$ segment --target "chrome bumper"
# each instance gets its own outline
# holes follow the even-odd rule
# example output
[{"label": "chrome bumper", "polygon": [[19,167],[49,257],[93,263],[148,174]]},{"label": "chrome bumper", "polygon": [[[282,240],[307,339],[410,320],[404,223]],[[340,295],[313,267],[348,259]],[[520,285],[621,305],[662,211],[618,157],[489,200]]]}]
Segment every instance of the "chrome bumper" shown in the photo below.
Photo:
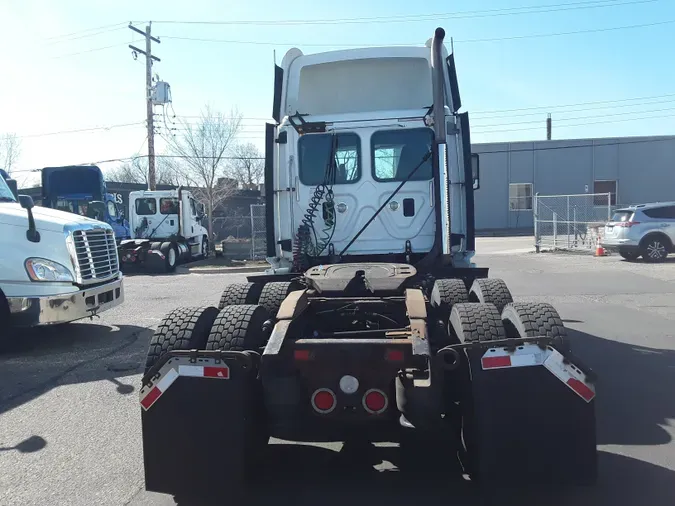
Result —
[{"label": "chrome bumper", "polygon": [[91,288],[83,288],[78,292],[62,295],[35,297],[8,297],[12,326],[27,327],[65,323],[97,315],[122,303],[124,299],[123,283],[121,274],[118,278],[105,284]]}]

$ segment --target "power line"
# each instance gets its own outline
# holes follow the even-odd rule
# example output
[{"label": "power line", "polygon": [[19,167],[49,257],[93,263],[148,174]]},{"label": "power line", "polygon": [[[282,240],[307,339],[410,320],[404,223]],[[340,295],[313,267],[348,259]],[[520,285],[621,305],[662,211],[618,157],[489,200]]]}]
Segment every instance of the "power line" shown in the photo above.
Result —
[{"label": "power line", "polygon": [[[623,116],[634,114],[645,114],[659,112],[671,111],[675,110],[675,106],[670,108],[661,108],[657,109],[628,112],[611,113],[582,116],[567,118],[562,118],[556,119],[556,123],[563,121],[574,121],[588,119],[592,119],[608,117]],[[484,125],[472,125],[472,128],[490,128],[495,127],[516,125],[533,124],[541,124],[541,120],[530,121],[514,122]]]},{"label": "power line", "polygon": [[526,6],[484,10],[447,12],[430,14],[382,16],[351,18],[277,20],[230,20],[226,21],[200,20],[193,21],[179,20],[168,20],[156,21],[156,23],[173,24],[226,25],[312,25],[340,24],[386,23],[422,22],[443,19],[460,19],[547,13],[551,12],[572,11],[640,4],[653,3],[660,0],[628,0],[624,1],[604,0],[551,4],[535,6]]},{"label": "power line", "polygon": [[86,38],[94,37],[100,35],[117,31],[123,30],[126,26],[117,26],[120,24],[116,24],[114,28],[109,28],[104,30],[100,30],[92,33],[82,34],[74,37],[64,38],[58,40],[42,39],[48,42],[50,44],[57,44],[65,42],[69,42]]},{"label": "power line", "polygon": [[123,23],[119,22],[118,23],[110,24],[92,28],[81,30],[67,34],[58,35],[41,39],[41,40],[46,41],[62,38],[74,36],[93,31],[97,31],[111,29],[115,27],[122,26],[127,23]]},{"label": "power line", "polygon": [[590,33],[594,33],[632,29],[650,27],[675,23],[675,20],[666,20],[666,21],[629,25],[614,27],[594,29],[552,33],[515,36],[494,38],[474,39],[456,40],[455,43],[472,43],[493,42],[536,38],[551,37],[573,35]]},{"label": "power line", "polygon": [[88,53],[96,52],[113,48],[118,48],[124,44],[117,44],[109,45],[107,46],[90,49],[67,54],[64,55],[54,56],[47,59],[58,59],[70,57]]},{"label": "power line", "polygon": [[[668,118],[672,118],[674,114],[642,117],[631,117],[623,119],[616,119],[604,121],[589,122],[561,125],[556,125],[556,128],[567,128],[572,127],[592,125],[631,121],[638,121],[651,119]],[[502,133],[537,130],[542,127],[527,127],[529,128],[506,129],[490,130],[474,132],[478,134],[497,133]]]},{"label": "power line", "polygon": [[642,97],[636,97],[632,98],[597,101],[558,105],[539,106],[523,108],[507,109],[488,111],[475,111],[474,114],[482,114],[503,113],[534,110],[545,110],[568,107],[575,107],[589,105],[619,103],[631,101],[646,100],[657,98],[675,97],[675,94],[667,94],[663,95]]},{"label": "power line", "polygon": [[[476,39],[454,39],[454,43],[471,43],[492,42],[527,39],[552,37],[613,31],[641,28],[650,27],[675,23],[675,20],[666,20],[664,21],[605,28],[591,29],[574,31],[524,35],[494,38]],[[199,42],[206,42],[228,44],[238,44],[272,46],[324,47],[338,47],[353,48],[372,47],[373,43],[352,44],[338,43],[309,43],[289,42],[246,40],[219,39],[207,38],[172,36],[164,35],[163,39]],[[397,47],[421,46],[424,44],[418,41],[413,43],[394,43],[378,44],[378,46]]]},{"label": "power line", "polygon": [[137,122],[135,123],[130,123],[88,128],[61,131],[45,133],[35,134],[21,135],[16,137],[23,138],[33,138],[51,136],[66,134],[89,132],[93,131],[104,130],[108,130],[117,128],[121,128],[133,126],[144,125],[144,122]]},{"label": "power line", "polygon": [[[575,149],[587,147],[626,145],[646,143],[665,142],[675,142],[675,136],[668,137],[640,139],[624,141],[603,142],[603,138],[595,139],[562,139],[550,141],[535,140],[529,141],[519,141],[516,143],[538,143],[542,142],[546,143],[563,141],[567,142],[584,141],[592,140],[592,144],[588,144],[567,146],[550,146],[534,147],[519,149],[505,149],[485,151],[477,151],[479,155],[521,152],[546,151],[569,149]],[[137,156],[125,157],[101,160],[94,162],[86,162],[76,165],[97,165],[107,163],[130,161],[135,159],[146,158],[148,155],[139,155]],[[223,156],[224,157],[202,156],[189,157],[189,158],[200,159],[211,159],[236,160],[240,159],[239,157]],[[156,157],[161,158],[185,158],[184,156],[176,155],[163,155],[157,154]],[[264,157],[253,157],[250,159],[260,160],[264,160]],[[481,144],[504,144],[504,142],[497,142],[495,143],[478,143]]]},{"label": "power line", "polygon": [[[471,113],[472,120],[490,120],[504,118],[512,118],[532,116],[538,116],[557,107],[552,105],[551,107],[542,107],[540,111],[527,113],[523,113],[482,117],[482,114],[489,114],[488,112],[480,113]],[[575,112],[583,112],[593,110],[613,109],[618,106],[608,105],[603,106],[589,107],[556,111],[552,111],[555,113],[565,114]],[[619,106],[623,108],[638,107],[669,103],[675,102],[675,99],[670,99],[651,102],[640,102],[632,104],[626,104]]]}]

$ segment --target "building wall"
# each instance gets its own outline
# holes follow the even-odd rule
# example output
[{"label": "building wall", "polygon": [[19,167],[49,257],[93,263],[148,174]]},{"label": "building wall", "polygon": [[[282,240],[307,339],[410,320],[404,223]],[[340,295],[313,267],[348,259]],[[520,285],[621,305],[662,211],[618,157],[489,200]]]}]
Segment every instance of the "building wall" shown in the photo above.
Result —
[{"label": "building wall", "polygon": [[476,229],[533,228],[533,213],[531,209],[521,210],[510,210],[509,185],[515,183],[532,183],[532,194],[549,195],[594,193],[594,182],[603,180],[616,181],[616,205],[675,199],[675,136],[656,137],[646,137],[542,141],[530,142],[474,144],[471,151],[480,154],[481,189],[476,192],[475,201]]}]

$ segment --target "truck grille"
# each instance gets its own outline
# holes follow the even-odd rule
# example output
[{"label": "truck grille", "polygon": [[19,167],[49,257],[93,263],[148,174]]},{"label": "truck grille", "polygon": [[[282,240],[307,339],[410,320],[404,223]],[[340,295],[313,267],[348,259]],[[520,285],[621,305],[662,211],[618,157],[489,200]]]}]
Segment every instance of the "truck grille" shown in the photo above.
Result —
[{"label": "truck grille", "polygon": [[97,229],[90,230],[74,230],[73,237],[77,266],[78,282],[88,284],[109,279],[118,274],[119,268],[115,236],[113,230]]}]

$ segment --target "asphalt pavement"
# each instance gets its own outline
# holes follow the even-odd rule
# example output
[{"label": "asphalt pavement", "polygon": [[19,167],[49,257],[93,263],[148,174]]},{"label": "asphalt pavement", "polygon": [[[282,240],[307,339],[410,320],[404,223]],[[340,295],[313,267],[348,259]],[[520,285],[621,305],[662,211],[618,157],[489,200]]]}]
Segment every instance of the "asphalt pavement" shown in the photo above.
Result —
[{"label": "asphalt pavement", "polygon": [[[152,331],[166,313],[179,306],[216,305],[224,284],[245,280],[245,274],[177,274],[160,276],[134,275],[125,279],[126,300],[123,305],[105,313],[95,321],[26,332],[11,350],[0,355],[0,504],[10,506],[38,505],[165,506],[175,504],[170,497],[144,491],[138,393],[142,365]],[[597,405],[600,479],[595,489],[519,489],[500,491],[495,504],[620,506],[625,505],[671,506],[675,497],[675,451],[673,422],[675,410],[675,258],[658,265],[625,262],[618,257],[595,258],[589,255],[531,253],[532,238],[479,238],[477,264],[491,268],[491,277],[503,277],[517,300],[548,301],[556,307],[570,330],[573,349],[599,374]],[[272,465],[263,474],[253,503],[309,505],[328,504],[416,504],[473,505],[496,499],[477,492],[457,473],[446,471],[405,481],[395,470],[396,449],[383,444],[356,458],[340,444],[300,445],[274,440],[268,460]],[[228,504],[227,490],[223,491],[223,504]]]}]

